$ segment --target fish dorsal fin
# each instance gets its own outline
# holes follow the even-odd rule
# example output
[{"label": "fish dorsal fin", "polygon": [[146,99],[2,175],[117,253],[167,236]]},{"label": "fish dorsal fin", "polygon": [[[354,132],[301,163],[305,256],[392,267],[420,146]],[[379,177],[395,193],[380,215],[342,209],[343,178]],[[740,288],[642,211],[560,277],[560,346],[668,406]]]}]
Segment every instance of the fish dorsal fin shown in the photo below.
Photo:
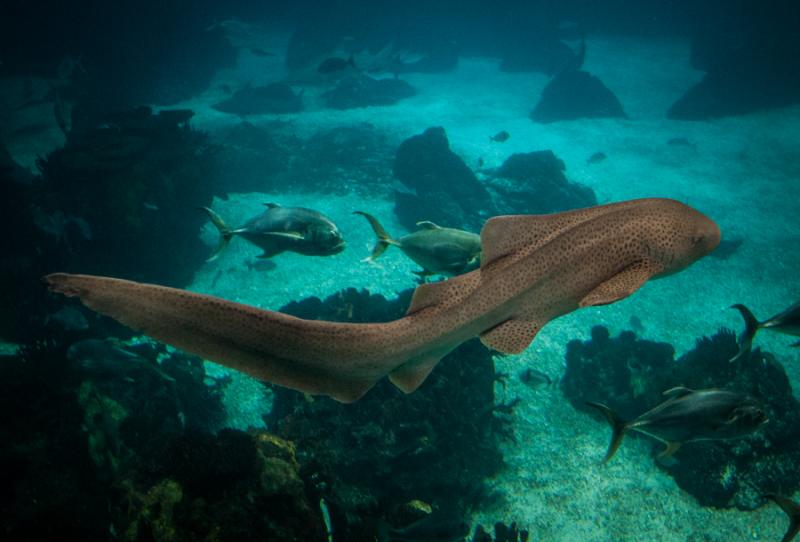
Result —
[{"label": "fish dorsal fin", "polygon": [[466,274],[443,281],[423,284],[415,288],[409,308],[406,315],[410,315],[426,308],[445,303],[449,303],[464,297],[476,288],[480,280],[480,276],[474,272]]},{"label": "fish dorsal fin", "polygon": [[423,383],[432,370],[440,360],[440,356],[434,354],[425,357],[419,360],[415,360],[404,364],[389,373],[389,380],[397,387],[405,393],[412,393]]},{"label": "fish dorsal fin", "polygon": [[279,208],[280,206],[281,205],[272,202],[269,202],[262,204],[269,209]]},{"label": "fish dorsal fin", "polygon": [[543,327],[542,323],[535,322],[524,319],[516,318],[506,321],[485,332],[480,335],[481,342],[488,347],[503,353],[512,354],[517,354],[522,352],[528,347],[535,337],[539,330]]},{"label": "fish dorsal fin", "polygon": [[609,304],[624,298],[630,295],[637,290],[650,278],[655,274],[655,270],[648,263],[642,262],[628,266],[620,272],[603,282],[596,287],[579,302],[579,307],[585,307]]},{"label": "fish dorsal fin", "polygon": [[678,386],[667,390],[662,393],[666,397],[675,398],[684,396],[689,394],[694,391],[690,389],[682,386]]},{"label": "fish dorsal fin", "polygon": [[422,229],[441,229],[441,227],[434,223],[430,221],[421,221],[416,223],[417,226]]}]

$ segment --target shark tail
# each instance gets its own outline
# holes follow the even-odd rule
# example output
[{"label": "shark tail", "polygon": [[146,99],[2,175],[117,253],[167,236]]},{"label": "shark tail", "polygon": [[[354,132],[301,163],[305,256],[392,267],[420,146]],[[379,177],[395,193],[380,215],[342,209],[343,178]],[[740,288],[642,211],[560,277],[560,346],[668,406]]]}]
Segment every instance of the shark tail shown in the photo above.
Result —
[{"label": "shark tail", "polygon": [[789,526],[781,542],[790,542],[800,531],[800,505],[785,497],[773,494],[767,494],[763,496],[773,501],[788,515],[790,521]]},{"label": "shark tail", "polygon": [[612,428],[612,437],[606,454],[602,463],[607,463],[617,451],[628,428],[627,424],[619,415],[604,404],[593,402],[587,402],[587,404],[599,410],[606,418]]},{"label": "shark tail", "polygon": [[208,261],[214,261],[219,255],[228,245],[234,234],[231,229],[218,214],[208,207],[201,207],[199,208],[207,213],[211,221],[218,230],[220,234],[220,238],[219,243],[213,255],[206,260]]},{"label": "shark tail", "polygon": [[743,317],[745,324],[745,329],[738,341],[739,347],[739,352],[729,361],[734,362],[739,361],[749,353],[752,347],[752,342],[761,325],[750,310],[745,306],[741,304],[734,304],[731,308],[737,309]]},{"label": "shark tail", "polygon": [[365,217],[371,226],[377,238],[376,244],[373,248],[371,255],[366,259],[369,261],[373,261],[379,257],[390,245],[399,245],[386,231],[377,219],[373,216],[365,212],[359,211],[354,211],[354,213]]}]

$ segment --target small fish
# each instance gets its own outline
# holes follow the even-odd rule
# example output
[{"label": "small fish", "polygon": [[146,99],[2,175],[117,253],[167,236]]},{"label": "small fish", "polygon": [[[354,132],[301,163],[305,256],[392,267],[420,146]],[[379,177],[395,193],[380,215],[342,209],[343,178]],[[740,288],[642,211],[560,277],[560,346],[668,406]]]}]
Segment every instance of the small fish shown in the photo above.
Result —
[{"label": "small fish", "polygon": [[[793,336],[800,337],[800,300],[785,310],[773,316],[762,322],[758,321],[750,310],[745,306],[741,304],[736,304],[731,307],[738,310],[741,314],[745,322],[745,330],[739,338],[739,350],[735,357],[731,359],[731,362],[737,361],[750,352],[752,346],[752,342],[757,332],[761,329],[766,329]],[[793,347],[800,347],[800,341],[790,345]]]},{"label": "small fish", "polygon": [[592,402],[587,403],[604,414],[612,428],[612,438],[603,462],[609,461],[619,447],[624,436],[631,429],[665,442],[666,448],[658,457],[670,457],[683,443],[705,440],[721,440],[743,437],[753,432],[769,420],[760,405],[751,397],[735,392],[718,389],[693,390],[683,387],[675,387],[663,393],[669,398],[659,405],[641,415],[632,421],[626,422],[604,404]]},{"label": "small fish", "polygon": [[329,218],[314,210],[297,207],[282,207],[273,203],[266,203],[266,211],[250,219],[241,228],[231,229],[216,212],[206,207],[200,208],[208,214],[212,222],[220,232],[220,242],[216,251],[208,261],[214,260],[228,244],[233,237],[238,235],[265,251],[258,258],[268,258],[286,251],[307,255],[322,256],[337,254],[345,249],[345,242],[336,226]]},{"label": "small fish", "polygon": [[350,68],[356,68],[356,67],[352,53],[347,60],[340,57],[334,57],[328,58],[322,61],[317,68],[317,72],[324,75],[338,73]]},{"label": "small fish", "polygon": [[535,369],[527,368],[519,374],[519,379],[529,387],[534,389],[543,386],[549,386],[553,384],[553,380],[546,374]]},{"label": "small fish", "polygon": [[773,494],[767,494],[763,497],[773,501],[786,513],[789,518],[790,522],[786,532],[781,542],[789,542],[793,540],[800,531],[800,505],[789,499],[789,498]]},{"label": "small fish", "polygon": [[366,260],[371,261],[376,259],[391,245],[397,246],[412,260],[424,269],[416,273],[423,277],[435,274],[450,276],[461,274],[476,267],[480,263],[481,245],[479,235],[461,230],[442,227],[427,221],[416,224],[422,229],[394,240],[385,230],[375,217],[365,212],[357,211],[353,213],[366,217],[378,239],[372,253]]},{"label": "small fish", "polygon": [[495,142],[502,143],[506,141],[510,138],[510,133],[504,130],[503,130],[501,131],[500,131],[494,135],[489,137],[489,140]]},{"label": "small fish", "polygon": [[596,152],[590,156],[587,160],[587,164],[594,164],[599,163],[603,161],[607,158],[606,154],[602,152]]},{"label": "small fish", "polygon": [[174,382],[173,378],[165,374],[158,366],[156,362],[147,359],[134,352],[115,344],[111,340],[95,339],[86,339],[73,343],[67,350],[67,359],[89,372],[102,377],[115,377],[119,375],[128,375],[134,372],[144,370],[150,370],[165,380]]},{"label": "small fish", "polygon": [[250,51],[254,56],[263,57],[272,57],[276,56],[275,53],[269,52],[259,48],[251,48]]}]

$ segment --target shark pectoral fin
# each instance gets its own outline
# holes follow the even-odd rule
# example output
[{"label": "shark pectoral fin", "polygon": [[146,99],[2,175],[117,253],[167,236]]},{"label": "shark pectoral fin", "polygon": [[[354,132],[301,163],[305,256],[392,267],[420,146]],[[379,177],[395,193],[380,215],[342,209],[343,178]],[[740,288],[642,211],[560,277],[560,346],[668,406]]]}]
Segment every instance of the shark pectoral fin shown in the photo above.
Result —
[{"label": "shark pectoral fin", "polygon": [[631,265],[599,285],[579,302],[579,307],[585,307],[609,304],[620,300],[630,295],[641,287],[654,273],[650,266],[644,263]]},{"label": "shark pectoral fin", "polygon": [[422,384],[441,358],[439,355],[431,355],[431,356],[405,363],[391,372],[388,377],[393,384],[405,393],[412,393]]},{"label": "shark pectoral fin", "polygon": [[509,354],[518,354],[525,350],[530,344],[543,325],[525,320],[512,319],[504,322],[485,332],[480,335],[480,340],[484,345],[497,351]]}]

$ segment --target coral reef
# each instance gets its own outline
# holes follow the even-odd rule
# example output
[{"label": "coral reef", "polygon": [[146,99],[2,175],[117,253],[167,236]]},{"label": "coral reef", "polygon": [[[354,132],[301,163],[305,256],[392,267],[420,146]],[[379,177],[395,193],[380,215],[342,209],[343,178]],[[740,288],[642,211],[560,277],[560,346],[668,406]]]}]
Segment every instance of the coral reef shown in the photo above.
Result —
[{"label": "coral reef", "polygon": [[[496,377],[490,352],[477,341],[469,341],[443,359],[421,387],[413,394],[405,395],[384,379],[358,403],[345,405],[326,398],[310,398],[291,390],[275,389],[274,408],[267,421],[279,435],[296,442],[301,469],[319,481],[317,486],[329,505],[336,531],[346,539],[356,539],[357,533],[370,533],[370,520],[402,504],[415,499],[437,506],[447,505],[463,512],[485,495],[482,479],[496,473],[503,466],[497,440],[508,430],[499,410],[511,410],[513,405],[495,406],[493,388]],[[286,306],[280,310],[300,317],[355,322],[390,320],[402,316],[412,291],[404,291],[396,301],[349,288],[323,301],[313,298]]]},{"label": "coral reef", "polygon": [[584,401],[599,401],[607,404],[625,419],[632,419],[663,401],[662,392],[678,385],[694,389],[721,388],[745,393],[762,402],[770,422],[749,438],[739,440],[694,442],[685,445],[674,455],[675,461],[658,465],[674,478],[677,484],[690,493],[703,505],[728,508],[753,509],[762,504],[761,495],[768,493],[792,494],[800,488],[800,477],[795,466],[800,459],[800,453],[794,444],[800,436],[800,403],[792,396],[792,390],[783,368],[771,354],[754,350],[748,358],[733,363],[729,361],[738,351],[734,332],[723,329],[713,336],[698,339],[695,349],[674,360],[674,350],[669,344],[638,340],[633,332],[624,332],[612,339],[605,328],[594,327],[590,342],[571,341],[567,349],[567,370],[560,384],[565,395],[578,410],[589,411]]},{"label": "coral reef", "polygon": [[140,345],[131,346],[140,354],[164,358],[154,369],[101,375],[68,358],[64,347],[52,342],[39,342],[25,348],[19,355],[3,357],[0,367],[0,402],[8,421],[0,429],[0,479],[7,489],[0,498],[0,518],[4,526],[4,535],[14,540],[50,540],[66,535],[88,540],[165,541],[266,539],[280,541],[325,540],[325,528],[315,500],[309,499],[292,444],[263,431],[251,433],[219,428],[225,417],[220,398],[224,380],[208,384],[201,360]]}]

